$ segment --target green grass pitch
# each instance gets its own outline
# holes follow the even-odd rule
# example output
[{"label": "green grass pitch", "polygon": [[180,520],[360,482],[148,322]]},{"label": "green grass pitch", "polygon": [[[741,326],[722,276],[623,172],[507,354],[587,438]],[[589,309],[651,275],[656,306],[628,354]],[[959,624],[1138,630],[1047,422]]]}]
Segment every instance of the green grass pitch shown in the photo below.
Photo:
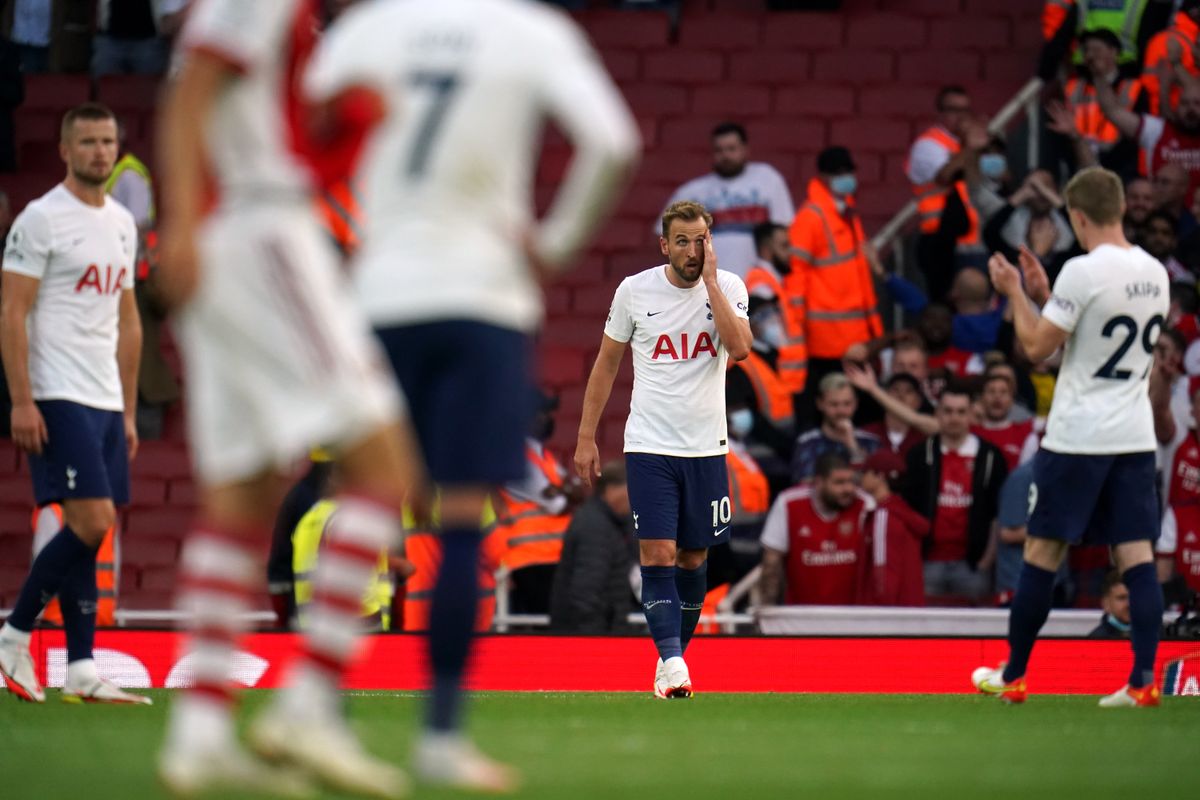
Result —
[{"label": "green grass pitch", "polygon": [[[474,698],[470,707],[472,733],[488,751],[521,767],[527,781],[520,797],[629,800],[779,798],[1006,798],[1181,800],[1200,796],[1200,699],[1167,697],[1160,709],[1101,710],[1093,697],[1034,696],[1021,708],[979,696],[702,694],[690,701],[661,702],[646,694],[487,693]],[[160,742],[169,692],[156,690],[154,708],[66,705],[52,689],[44,706],[30,706],[0,694],[0,797],[16,800],[143,800],[163,796],[153,774],[153,757]],[[376,754],[404,762],[420,716],[420,699],[410,693],[350,693],[348,703],[355,726]],[[267,698],[266,691],[247,692],[243,718]],[[416,797],[457,797],[456,793],[418,789]]]}]

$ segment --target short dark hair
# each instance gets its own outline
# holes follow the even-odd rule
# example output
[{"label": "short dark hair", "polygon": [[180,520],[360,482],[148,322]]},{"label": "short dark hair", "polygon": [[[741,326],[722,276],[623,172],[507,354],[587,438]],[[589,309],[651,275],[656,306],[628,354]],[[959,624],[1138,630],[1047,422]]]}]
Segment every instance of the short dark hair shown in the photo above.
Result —
[{"label": "short dark hair", "polygon": [[1181,311],[1186,314],[1193,315],[1200,311],[1200,293],[1194,284],[1184,281],[1175,281],[1170,284],[1169,296],[1171,300],[1177,302]]},{"label": "short dark hair", "polygon": [[1156,209],[1145,217],[1141,227],[1147,227],[1150,222],[1155,220],[1167,222],[1172,230],[1177,236],[1178,226],[1178,220],[1175,215],[1164,209]]},{"label": "short dark hair", "polygon": [[1106,574],[1102,582],[1100,596],[1104,598],[1117,586],[1123,584],[1123,579],[1121,574],[1118,570],[1113,569]]},{"label": "short dark hair", "polygon": [[942,111],[946,98],[952,95],[961,95],[965,97],[969,96],[967,90],[961,85],[957,84],[943,85],[938,91],[936,97],[936,110]]},{"label": "short dark hair", "polygon": [[1171,340],[1180,354],[1185,353],[1188,348],[1188,342],[1183,333],[1173,328],[1163,327],[1160,333],[1160,338],[1166,337]]},{"label": "short dark hair", "polygon": [[777,223],[768,221],[755,225],[752,232],[753,237],[756,250],[760,249],[771,240],[777,230],[782,229],[785,227]]},{"label": "short dark hair", "polygon": [[730,134],[736,134],[744,144],[748,142],[748,137],[745,129],[741,124],[729,121],[717,124],[712,130],[710,138],[713,139]]},{"label": "short dark hair", "polygon": [[111,119],[116,121],[115,114],[105,105],[95,102],[87,102],[72,108],[65,113],[62,119],[60,131],[60,136],[63,141],[67,140],[72,126],[76,120],[97,121]]},{"label": "short dark hair", "polygon": [[849,459],[843,453],[836,451],[830,451],[821,455],[816,461],[814,469],[814,475],[823,479],[828,479],[835,470],[847,470],[852,469]]},{"label": "short dark hair", "polygon": [[596,480],[596,489],[598,493],[602,493],[610,487],[626,485],[627,481],[627,477],[626,468],[624,462],[620,460],[613,460],[603,465],[600,476]]},{"label": "short dark hair", "polygon": [[939,402],[948,395],[960,396],[967,398],[968,402],[972,402],[974,395],[970,386],[964,381],[960,379],[950,379],[945,385],[939,397]]}]

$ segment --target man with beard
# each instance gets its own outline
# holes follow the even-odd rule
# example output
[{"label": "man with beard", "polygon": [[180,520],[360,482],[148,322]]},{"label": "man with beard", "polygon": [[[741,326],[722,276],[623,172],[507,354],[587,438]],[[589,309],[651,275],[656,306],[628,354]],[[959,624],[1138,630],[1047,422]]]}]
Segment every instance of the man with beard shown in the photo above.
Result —
[{"label": "man with beard", "polygon": [[1034,432],[1032,418],[1016,421],[1012,419],[1015,397],[1015,380],[1005,373],[999,372],[986,375],[984,380],[979,402],[982,412],[982,420],[970,428],[974,434],[998,447],[1004,455],[1009,472],[1032,457],[1037,448],[1037,438]]},{"label": "man with beard", "polygon": [[12,400],[11,427],[13,441],[27,453],[37,506],[61,502],[64,524],[36,556],[9,618],[0,632],[0,671],[13,695],[38,704],[45,700],[29,649],[32,627],[49,599],[59,594],[67,643],[67,667],[63,701],[150,704],[149,698],[126,693],[98,675],[92,654],[98,602],[96,552],[116,517],[115,507],[129,502],[129,459],[137,455],[136,396],[141,330],[133,289],[138,228],[129,211],[106,195],[104,188],[117,156],[117,126],[111,110],[97,104],[84,104],[66,113],[61,126],[60,154],[67,166],[66,179],[29,205],[13,223],[4,252],[0,344]]},{"label": "man with beard", "polygon": [[687,181],[674,192],[668,201],[668,206],[685,199],[703,204],[713,217],[712,235],[714,248],[722,268],[744,278],[757,259],[753,231],[755,225],[766,222],[788,225],[795,214],[793,199],[782,175],[770,164],[749,161],[748,137],[743,126],[730,121],[716,125],[711,134],[713,169],[711,173]]},{"label": "man with beard", "polygon": [[1123,223],[1127,237],[1131,240],[1136,239],[1136,231],[1146,220],[1155,207],[1155,201],[1153,185],[1147,178],[1138,177],[1129,181],[1126,185],[1126,213],[1123,219]]},{"label": "man with beard", "polygon": [[1097,99],[1104,114],[1124,136],[1137,139],[1142,150],[1144,172],[1152,179],[1168,163],[1177,164],[1186,171],[1189,179],[1186,196],[1190,197],[1200,185],[1200,83],[1184,84],[1174,118],[1170,120],[1150,114],[1138,114],[1123,106],[1112,88],[1101,81],[1096,87]]},{"label": "man with beard", "polygon": [[1151,213],[1138,231],[1138,242],[1143,249],[1165,266],[1172,280],[1195,281],[1195,276],[1191,274],[1175,256],[1178,241],[1175,218],[1167,211],[1159,209]]},{"label": "man with beard", "polygon": [[1176,220],[1175,230],[1178,237],[1186,236],[1197,229],[1197,220],[1191,212],[1190,205],[1192,195],[1188,174],[1179,164],[1167,163],[1155,172],[1152,182],[1156,209],[1167,212]]},{"label": "man with beard", "polygon": [[856,487],[855,471],[843,455],[831,452],[818,459],[813,485],[796,486],[782,493],[772,506],[765,523],[761,540],[763,547],[762,595],[764,604],[773,605],[782,600],[787,605],[811,604],[846,605],[858,603],[866,587],[863,575],[870,565],[866,564],[863,529],[866,515],[875,508],[874,500]]},{"label": "man with beard", "polygon": [[654,679],[654,694],[661,699],[691,697],[692,685],[683,656],[698,621],[706,593],[708,548],[729,541],[732,512],[727,469],[728,436],[724,387],[727,362],[745,360],[752,346],[747,293],[741,278],[718,267],[710,230],[712,218],[701,204],[683,201],[671,205],[663,215],[660,249],[669,262],[626,277],[615,293],[598,354],[585,391],[575,459],[577,474],[587,483],[602,473],[595,433],[627,346],[633,351],[634,382],[624,440],[630,502],[640,553],[643,610],[660,659]]}]

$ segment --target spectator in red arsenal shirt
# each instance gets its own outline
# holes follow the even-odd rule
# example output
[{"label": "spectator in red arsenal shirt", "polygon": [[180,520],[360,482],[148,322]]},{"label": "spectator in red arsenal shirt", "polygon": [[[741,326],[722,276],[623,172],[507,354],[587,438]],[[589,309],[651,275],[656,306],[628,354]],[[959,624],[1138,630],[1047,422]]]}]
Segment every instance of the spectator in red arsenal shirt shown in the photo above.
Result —
[{"label": "spectator in red arsenal shirt", "polygon": [[903,476],[905,462],[899,454],[883,449],[869,457],[863,466],[861,486],[875,501],[876,509],[869,515],[865,530],[868,569],[864,600],[874,605],[923,606],[925,602],[921,549],[923,540],[930,532],[929,521],[916,512],[895,492]]},{"label": "spectator in red arsenal shirt", "polygon": [[1180,600],[1189,591],[1200,595],[1200,503],[1185,503],[1169,508],[1164,516],[1160,536],[1155,546],[1158,564],[1159,580],[1163,583],[1183,583],[1185,591],[1171,591],[1174,600]]},{"label": "spectator in red arsenal shirt", "polygon": [[934,303],[927,306],[921,313],[917,322],[916,329],[924,344],[928,354],[928,365],[936,388],[938,373],[941,372],[943,381],[946,377],[963,377],[982,372],[983,366],[982,359],[976,354],[955,347],[953,343],[953,314],[950,308],[942,304]]},{"label": "spectator in red arsenal shirt", "polygon": [[909,450],[929,435],[936,433],[938,429],[936,418],[929,414],[921,413],[925,404],[918,381],[913,376],[903,372],[894,373],[888,381],[885,388],[880,385],[870,364],[859,365],[848,362],[845,366],[847,377],[855,387],[875,400],[884,409],[884,419],[864,426],[863,430],[878,437],[881,449],[905,456]]},{"label": "spectator in red arsenal shirt", "polygon": [[764,604],[773,605],[782,597],[786,604],[850,605],[860,602],[863,590],[865,565],[864,524],[866,516],[874,507],[874,500],[856,488],[854,469],[842,454],[831,452],[818,458],[813,484],[786,489],[773,504],[765,522],[761,540],[763,547],[762,591]]},{"label": "spectator in red arsenal shirt", "polygon": [[948,384],[938,401],[937,416],[941,432],[910,451],[907,458],[906,502],[932,522],[932,534],[926,543],[925,586],[928,597],[953,597],[982,603],[990,588],[989,574],[995,558],[995,542],[993,531],[1000,491],[1008,472],[1004,457],[998,448],[970,432],[970,393],[958,384]]},{"label": "spectator in red arsenal shirt", "polygon": [[1191,410],[1194,426],[1187,429],[1186,434],[1175,451],[1170,472],[1167,499],[1171,506],[1189,503],[1200,503],[1200,434],[1197,429],[1200,424],[1200,386],[1197,386],[1191,397]]},{"label": "spectator in red arsenal shirt", "polygon": [[1004,455],[1007,467],[1010,472],[1019,464],[1031,458],[1037,448],[1037,438],[1034,432],[1032,418],[1019,422],[1014,422],[1011,417],[1014,408],[1015,384],[1003,373],[992,373],[984,379],[979,405],[982,413],[982,421],[972,426],[972,432],[1000,449]]}]

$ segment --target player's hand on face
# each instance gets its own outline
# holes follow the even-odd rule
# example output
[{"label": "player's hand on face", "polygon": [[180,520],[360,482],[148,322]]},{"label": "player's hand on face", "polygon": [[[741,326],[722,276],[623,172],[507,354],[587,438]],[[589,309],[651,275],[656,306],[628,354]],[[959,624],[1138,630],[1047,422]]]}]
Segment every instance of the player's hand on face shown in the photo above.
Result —
[{"label": "player's hand on face", "polygon": [[40,411],[34,403],[13,406],[10,423],[12,440],[25,452],[40,455],[45,444],[48,440],[48,432],[43,418]]},{"label": "player's hand on face", "polygon": [[988,262],[989,276],[998,293],[1006,297],[1012,297],[1021,290],[1021,277],[1016,267],[1011,264],[1001,253],[994,253]]},{"label": "player's hand on face", "polygon": [[591,486],[593,477],[598,477],[601,473],[601,467],[598,447],[594,440],[586,440],[580,439],[577,445],[574,461],[576,473],[584,485]]},{"label": "player's hand on face", "polygon": [[159,255],[160,265],[157,277],[157,282],[161,298],[169,308],[176,309],[186,305],[195,293],[199,278],[199,267],[194,235],[191,230],[169,224],[164,227],[159,246]]},{"label": "player's hand on face", "polygon": [[124,420],[125,436],[127,447],[128,458],[131,462],[137,455],[140,440],[138,435],[135,416],[131,415],[125,415]]},{"label": "player's hand on face", "polygon": [[712,243],[712,234],[710,230],[705,236],[702,254],[703,262],[701,275],[703,280],[707,281],[716,279],[718,266],[717,259]]}]

